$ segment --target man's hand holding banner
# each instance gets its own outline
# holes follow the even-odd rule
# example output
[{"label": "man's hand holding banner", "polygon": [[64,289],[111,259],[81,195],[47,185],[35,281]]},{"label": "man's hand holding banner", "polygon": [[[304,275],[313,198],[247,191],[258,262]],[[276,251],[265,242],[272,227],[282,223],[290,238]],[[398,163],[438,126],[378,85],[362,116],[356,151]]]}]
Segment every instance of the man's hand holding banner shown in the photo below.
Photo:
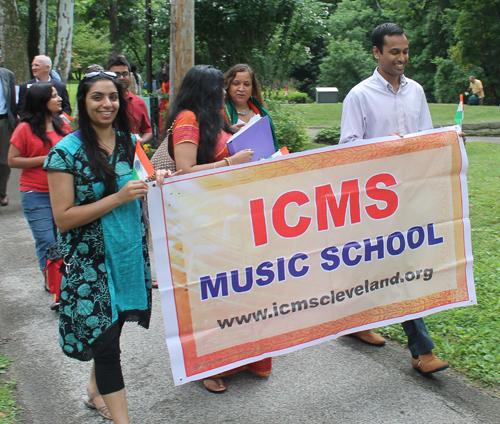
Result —
[{"label": "man's hand holding banner", "polygon": [[149,201],[155,257],[168,344],[175,384],[196,380],[260,359],[285,353],[356,331],[404,321],[447,309],[476,303],[473,281],[466,175],[467,161],[464,148],[453,127],[400,139],[388,138],[320,149],[261,162],[187,175],[167,181],[161,190],[150,190]]}]

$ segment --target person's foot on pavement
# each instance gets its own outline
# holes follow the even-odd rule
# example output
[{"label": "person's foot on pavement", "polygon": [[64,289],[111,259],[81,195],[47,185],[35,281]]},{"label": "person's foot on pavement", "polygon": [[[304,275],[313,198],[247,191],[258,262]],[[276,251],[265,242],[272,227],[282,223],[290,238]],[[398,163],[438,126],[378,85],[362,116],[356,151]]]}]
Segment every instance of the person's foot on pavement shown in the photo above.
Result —
[{"label": "person's foot on pavement", "polygon": [[428,374],[433,373],[444,370],[449,367],[449,363],[442,361],[431,351],[430,352],[420,355],[416,358],[412,358],[412,364],[415,369],[423,374]]},{"label": "person's foot on pavement", "polygon": [[217,378],[211,377],[212,378],[207,378],[203,380],[203,383],[206,389],[214,393],[219,393],[224,392],[227,388],[226,386],[221,378]]},{"label": "person's foot on pavement", "polygon": [[9,199],[7,195],[6,195],[0,199],[0,206],[7,206],[9,203]]},{"label": "person's foot on pavement", "polygon": [[366,330],[362,331],[350,334],[347,336],[355,338],[367,344],[374,346],[380,347],[385,345],[386,341],[383,337],[376,333],[371,330]]}]

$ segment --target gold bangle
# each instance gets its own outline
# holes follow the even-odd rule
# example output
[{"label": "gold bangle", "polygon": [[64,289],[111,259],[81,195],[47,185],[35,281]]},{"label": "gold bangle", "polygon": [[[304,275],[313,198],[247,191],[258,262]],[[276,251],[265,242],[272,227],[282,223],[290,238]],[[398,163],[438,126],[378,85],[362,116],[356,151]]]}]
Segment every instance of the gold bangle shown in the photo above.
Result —
[{"label": "gold bangle", "polygon": [[231,166],[231,162],[229,158],[228,157],[224,157],[225,162],[226,160],[227,166]]}]

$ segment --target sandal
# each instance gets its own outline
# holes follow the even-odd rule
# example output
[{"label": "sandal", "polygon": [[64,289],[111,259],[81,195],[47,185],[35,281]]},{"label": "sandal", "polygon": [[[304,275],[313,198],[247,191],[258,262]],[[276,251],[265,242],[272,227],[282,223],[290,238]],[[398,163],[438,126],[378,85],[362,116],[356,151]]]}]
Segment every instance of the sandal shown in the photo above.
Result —
[{"label": "sandal", "polygon": [[206,389],[211,392],[216,393],[220,393],[226,391],[227,387],[223,382],[221,378],[207,378],[203,380],[203,383]]},{"label": "sandal", "polygon": [[113,420],[107,406],[105,404],[100,407],[96,406],[93,401],[96,397],[100,396],[99,392],[96,392],[94,395],[90,396],[90,394],[87,395],[83,397],[83,400],[85,404],[88,408],[97,410],[100,415],[104,418],[109,420]]},{"label": "sandal", "polygon": [[157,279],[152,279],[152,288],[154,289],[158,289],[158,283]]}]

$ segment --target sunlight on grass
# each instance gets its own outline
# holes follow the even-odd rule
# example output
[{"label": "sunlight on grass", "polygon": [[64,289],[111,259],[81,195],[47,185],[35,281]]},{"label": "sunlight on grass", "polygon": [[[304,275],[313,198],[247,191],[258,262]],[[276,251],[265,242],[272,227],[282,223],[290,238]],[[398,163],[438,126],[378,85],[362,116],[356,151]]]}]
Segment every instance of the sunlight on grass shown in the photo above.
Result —
[{"label": "sunlight on grass", "polygon": [[[470,163],[468,173],[472,243],[474,259],[474,274],[478,305],[441,312],[425,318],[429,332],[436,346],[436,354],[444,360],[448,360],[454,368],[463,372],[469,377],[487,384],[500,384],[500,334],[498,330],[500,321],[500,285],[498,277],[500,270],[500,257],[498,247],[500,240],[500,204],[498,200],[500,181],[500,145],[485,143],[468,143],[467,148]],[[381,333],[406,344],[406,337],[400,325],[395,325],[378,330]]]},{"label": "sunlight on grass", "polygon": [[[323,126],[340,125],[342,110],[342,103],[335,104],[300,104],[291,106],[300,109],[304,114],[304,118],[308,126]],[[492,106],[469,106],[465,105],[465,118],[464,123],[500,122],[500,107]],[[434,125],[439,126],[455,125],[454,119],[458,104],[429,104],[429,107]]]}]

